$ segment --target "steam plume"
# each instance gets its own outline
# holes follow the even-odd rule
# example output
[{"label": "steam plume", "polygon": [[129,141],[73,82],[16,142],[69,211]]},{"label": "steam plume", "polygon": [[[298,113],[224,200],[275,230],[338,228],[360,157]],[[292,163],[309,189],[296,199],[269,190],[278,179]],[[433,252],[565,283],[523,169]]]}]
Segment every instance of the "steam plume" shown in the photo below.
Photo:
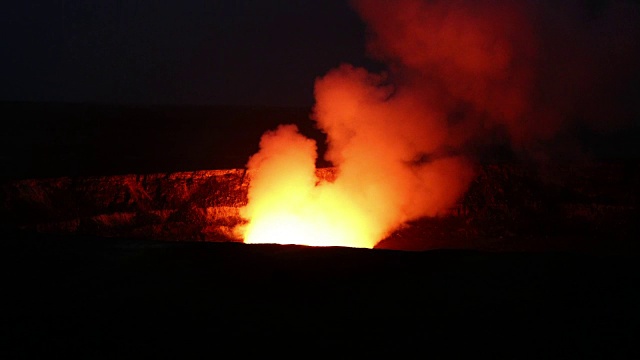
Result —
[{"label": "steam plume", "polygon": [[[334,182],[321,182],[315,176],[316,144],[298,134],[294,126],[284,126],[263,136],[260,151],[247,163],[252,175],[248,206],[242,212],[249,222],[241,231],[247,241],[274,241],[289,236],[312,236],[314,244],[371,247],[406,221],[439,214],[453,205],[466,189],[473,176],[474,148],[504,133],[514,149],[537,156],[545,151],[543,145],[565,137],[578,123],[600,129],[627,121],[638,112],[620,94],[629,94],[631,81],[640,79],[636,66],[640,48],[635,40],[640,32],[638,6],[627,2],[612,2],[600,9],[589,9],[577,1],[558,5],[536,1],[403,0],[391,2],[380,0],[357,0],[353,5],[368,25],[370,36],[368,47],[371,54],[388,65],[388,71],[378,75],[350,65],[342,65],[316,80],[314,118],[319,129],[327,134],[328,148],[325,158],[337,167],[338,175]],[[279,231],[267,240],[255,240],[255,234],[275,225]],[[292,229],[303,229],[303,233],[285,233]],[[285,242],[306,241],[293,238]]]},{"label": "steam plume", "polygon": [[396,85],[429,102],[456,122],[449,144],[457,147],[464,143],[484,142],[491,132],[505,131],[515,150],[529,152],[544,151],[543,146],[553,140],[570,138],[577,125],[599,130],[618,128],[638,116],[637,96],[640,73],[636,64],[640,61],[640,5],[629,1],[521,1],[491,0],[481,1],[461,0],[443,1],[403,0],[392,3],[381,0],[357,0],[353,4],[370,28],[369,52],[389,65]]}]

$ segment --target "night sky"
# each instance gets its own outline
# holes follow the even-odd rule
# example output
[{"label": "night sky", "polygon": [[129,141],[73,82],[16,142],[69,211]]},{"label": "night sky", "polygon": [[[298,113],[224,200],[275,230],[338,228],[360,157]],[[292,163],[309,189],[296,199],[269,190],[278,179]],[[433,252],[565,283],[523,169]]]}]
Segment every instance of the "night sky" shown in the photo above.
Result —
[{"label": "night sky", "polygon": [[0,60],[0,101],[86,102],[90,103],[308,106],[313,103],[313,84],[315,79],[343,62],[367,66],[376,65],[365,57],[365,26],[346,0],[311,1],[293,0],[264,1],[260,0],[197,0],[162,2],[155,1],[39,0],[10,0],[4,3],[0,12],[0,24],[2,56]]},{"label": "night sky", "polygon": [[[308,117],[314,102],[314,82],[342,64],[351,64],[375,72],[390,70],[392,83],[406,93],[412,91],[455,123],[463,119],[470,125],[458,133],[467,137],[463,152],[492,159],[512,158],[511,143],[529,157],[572,159],[578,157],[608,158],[639,158],[640,76],[637,65],[640,53],[639,1],[579,0],[564,2],[524,0],[518,2],[500,1],[424,2],[455,12],[457,6],[472,5],[481,12],[453,26],[472,36],[449,39],[434,24],[422,21],[403,38],[404,19],[386,24],[401,2],[367,1],[368,6],[381,6],[380,14],[355,9],[351,0],[187,0],[183,1],[7,0],[0,6],[0,119],[12,121],[0,136],[0,156],[6,167],[0,175],[14,177],[153,172],[215,168],[242,167],[257,148],[261,133],[283,123],[295,123],[324,147],[324,137]],[[504,74],[473,72],[463,66],[480,53],[491,59],[494,54],[471,41],[485,35],[519,45],[528,41],[510,39],[522,26],[506,31],[498,29],[504,19],[494,16],[498,8],[518,8],[512,4],[530,5],[541,13],[526,12],[539,42],[534,65],[524,51],[515,52],[515,69],[536,75],[519,77],[509,66]],[[416,48],[426,52],[425,62],[413,67],[410,54],[396,51],[404,38],[410,48],[420,33],[439,34],[437,40]],[[521,116],[502,119],[512,94],[524,104]],[[138,110],[136,106],[203,105],[175,111],[156,109]],[[494,32],[468,30],[483,21],[499,26]],[[293,113],[279,110],[242,113],[250,107],[292,108]],[[483,91],[464,92],[473,84]],[[511,129],[513,139],[507,139],[505,127]],[[219,105],[235,107],[235,111],[220,109]],[[450,47],[461,51],[437,53]],[[487,105],[484,95],[496,100]],[[72,103],[58,108],[46,106]]]}]

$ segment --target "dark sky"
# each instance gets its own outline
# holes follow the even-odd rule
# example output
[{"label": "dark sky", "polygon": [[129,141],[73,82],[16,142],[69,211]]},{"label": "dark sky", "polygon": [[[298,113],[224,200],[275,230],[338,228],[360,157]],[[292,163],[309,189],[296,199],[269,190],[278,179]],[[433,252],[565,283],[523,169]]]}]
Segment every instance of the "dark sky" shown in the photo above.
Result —
[{"label": "dark sky", "polygon": [[304,0],[194,0],[172,1],[36,0],[7,0],[0,7],[0,41],[2,52],[0,59],[0,101],[44,101],[163,104],[207,104],[307,106],[313,104],[313,80],[342,62],[366,65],[364,25],[345,0],[308,1]]}]

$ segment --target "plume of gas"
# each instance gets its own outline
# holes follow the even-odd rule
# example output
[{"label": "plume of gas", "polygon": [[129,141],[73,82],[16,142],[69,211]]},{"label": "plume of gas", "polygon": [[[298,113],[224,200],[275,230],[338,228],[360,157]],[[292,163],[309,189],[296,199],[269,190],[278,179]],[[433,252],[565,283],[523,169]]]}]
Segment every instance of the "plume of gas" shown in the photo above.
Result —
[{"label": "plume of gas", "polygon": [[560,155],[547,145],[558,139],[571,139],[577,121],[596,128],[617,124],[638,114],[637,102],[629,101],[640,77],[636,64],[640,58],[640,7],[629,1],[613,1],[591,16],[581,1],[571,1],[561,4],[552,1],[472,0],[354,0],[353,5],[369,28],[368,50],[374,57],[388,65],[388,74],[374,74],[349,65],[343,65],[316,80],[314,118],[319,128],[327,134],[328,150],[325,157],[336,166],[338,173],[333,183],[318,181],[314,173],[315,145],[289,125],[268,133],[262,139],[260,152],[252,157],[248,165],[252,177],[248,205],[241,212],[248,222],[240,231],[247,242],[279,242],[370,247],[407,221],[425,216],[432,216],[447,210],[466,189],[473,174],[468,158],[474,156],[473,149],[505,134],[514,149],[541,158]]},{"label": "plume of gas", "polygon": [[260,143],[260,151],[251,157],[247,165],[250,178],[247,206],[241,209],[241,215],[249,222],[237,228],[246,243],[263,243],[300,244],[316,246],[334,246],[373,247],[376,238],[375,231],[366,215],[367,209],[346,194],[343,189],[333,183],[319,181],[315,172],[316,146],[314,141],[299,134],[295,125],[283,125],[264,134]]},{"label": "plume of gas", "polygon": [[640,114],[635,100],[640,73],[636,64],[640,61],[640,7],[637,2],[621,0],[597,2],[574,0],[564,2],[541,0],[399,0],[392,3],[384,0],[354,0],[353,5],[369,28],[368,50],[371,54],[391,67],[397,81],[407,90],[423,94],[422,99],[436,98],[441,108],[451,111],[457,108],[464,108],[463,121],[452,134],[451,142],[484,142],[488,132],[505,129],[513,149],[531,154],[552,141],[575,138],[576,128],[585,127],[601,130],[619,128]]},{"label": "plume of gas", "polygon": [[314,142],[299,134],[295,126],[287,125],[265,134],[260,142],[260,151],[251,158],[247,166],[251,177],[247,205],[240,213],[249,222],[238,230],[247,243],[293,243],[311,245],[334,245],[356,247],[371,247],[405,222],[425,216],[434,216],[448,209],[465,190],[472,177],[471,167],[463,157],[449,155],[441,149],[447,137],[448,128],[444,116],[409,94],[394,93],[393,87],[385,84],[385,77],[344,64],[316,81],[316,103],[314,117],[320,129],[328,135],[328,151],[325,157],[337,167],[337,176],[333,182],[319,181],[315,174],[316,147]]}]

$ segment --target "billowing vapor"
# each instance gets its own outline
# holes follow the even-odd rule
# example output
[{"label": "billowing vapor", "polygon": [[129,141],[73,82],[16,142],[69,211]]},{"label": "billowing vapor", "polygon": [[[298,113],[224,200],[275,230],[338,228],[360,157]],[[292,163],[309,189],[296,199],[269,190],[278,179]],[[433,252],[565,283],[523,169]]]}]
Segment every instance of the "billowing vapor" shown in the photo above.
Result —
[{"label": "billowing vapor", "polygon": [[300,135],[292,124],[264,134],[260,144],[260,151],[251,158],[248,164],[251,178],[247,205],[241,214],[250,221],[242,230],[245,242],[295,243],[311,245],[334,245],[360,247],[372,247],[404,222],[426,216],[434,216],[452,206],[466,188],[473,175],[471,168],[464,157],[438,152],[448,137],[448,128],[444,117],[410,94],[394,94],[391,86],[385,85],[385,78],[344,64],[316,81],[316,104],[314,116],[320,129],[327,133],[329,147],[326,156],[338,169],[334,182],[320,181],[315,176],[316,147],[313,141]]},{"label": "billowing vapor", "polygon": [[371,54],[389,65],[395,85],[437,108],[452,120],[449,146],[459,147],[464,144],[483,143],[503,131],[514,149],[535,156],[537,151],[550,152],[550,148],[544,149],[550,142],[570,138],[579,126],[602,130],[617,128],[638,116],[637,96],[640,79],[640,5],[630,1],[597,1],[483,0],[402,0],[392,3],[382,0],[355,0],[354,5],[369,27],[370,35],[368,46]]},{"label": "billowing vapor", "polygon": [[629,120],[631,111],[624,96],[639,78],[636,66],[640,51],[637,40],[639,17],[638,6],[625,2],[610,2],[597,9],[586,7],[577,1],[558,5],[540,1],[403,0],[391,2],[380,0],[358,0],[353,4],[368,26],[370,36],[368,46],[370,54],[388,65],[388,71],[379,74],[349,65],[342,65],[316,80],[313,118],[320,130],[326,133],[328,149],[324,157],[338,169],[336,179],[330,182],[318,179],[315,172],[316,144],[298,133],[294,125],[283,126],[264,135],[258,152],[247,163],[251,179],[247,206],[241,210],[248,223],[238,229],[246,242],[262,242],[371,247],[405,222],[445,212],[463,195],[474,175],[473,164],[478,158],[472,150],[503,136],[515,151],[538,156],[545,151],[543,145],[566,137],[578,124],[600,129]]}]

